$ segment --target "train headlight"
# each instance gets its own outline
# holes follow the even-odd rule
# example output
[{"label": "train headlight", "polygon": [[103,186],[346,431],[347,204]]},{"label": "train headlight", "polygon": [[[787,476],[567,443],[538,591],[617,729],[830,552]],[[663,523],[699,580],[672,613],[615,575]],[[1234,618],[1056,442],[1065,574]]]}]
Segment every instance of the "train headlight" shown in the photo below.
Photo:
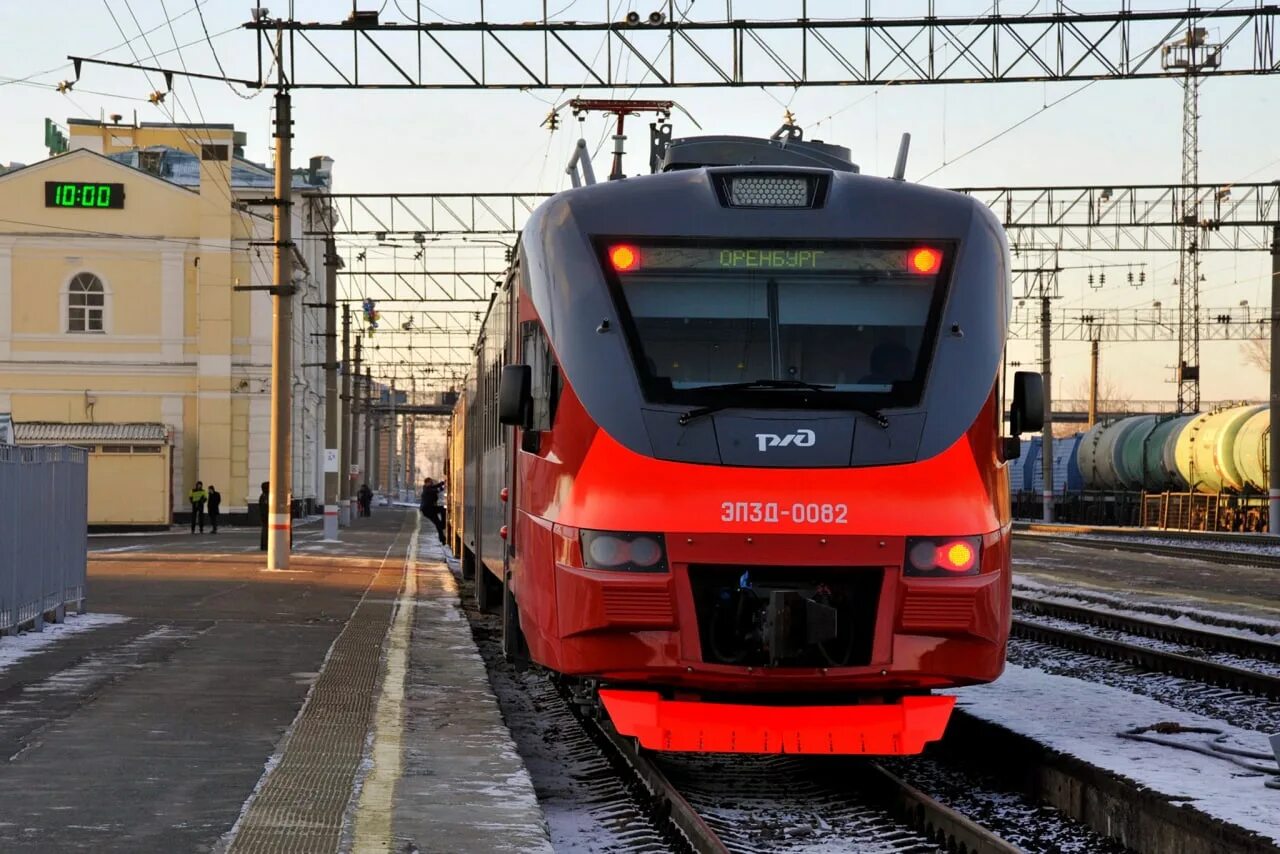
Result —
[{"label": "train headlight", "polygon": [[723,177],[724,187],[724,199],[730,207],[761,208],[807,208],[813,205],[817,183],[811,176],[799,175],[776,175],[749,173],[745,174],[733,174]]},{"label": "train headlight", "polygon": [[980,571],[981,537],[952,537],[948,538],[909,538],[906,545],[906,561],[903,572],[910,577],[952,577],[977,575]]},{"label": "train headlight", "polygon": [[583,562],[586,568],[615,571],[650,572],[666,572],[667,568],[664,537],[660,534],[649,533],[613,532],[582,530],[581,535]]}]

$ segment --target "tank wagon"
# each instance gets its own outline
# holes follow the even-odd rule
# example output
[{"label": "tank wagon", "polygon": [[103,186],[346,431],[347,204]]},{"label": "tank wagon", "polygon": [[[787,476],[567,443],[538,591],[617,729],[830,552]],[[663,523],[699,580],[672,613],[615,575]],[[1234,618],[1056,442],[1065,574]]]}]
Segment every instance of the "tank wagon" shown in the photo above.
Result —
[{"label": "tank wagon", "polygon": [[[1207,509],[1199,513],[1177,510],[1173,516],[1202,526],[1212,517],[1212,527],[1255,530],[1261,523],[1260,509],[1267,490],[1270,423],[1266,405],[1241,405],[1195,415],[1138,415],[1097,424],[1083,435],[1055,440],[1054,492],[1061,497],[1057,517],[1063,521],[1167,524],[1169,496],[1188,507],[1201,506]],[[1024,443],[1022,458],[1011,466],[1011,484],[1018,508],[1038,501],[1043,476],[1038,436]],[[1147,518],[1151,513],[1140,508],[1143,496],[1166,495],[1158,519]],[[1059,448],[1069,449],[1070,458],[1059,462]],[[1207,495],[1223,501],[1206,501]],[[1220,502],[1225,512],[1214,510]]]},{"label": "tank wagon", "polygon": [[[451,472],[462,472],[461,504],[450,520],[481,608],[502,608],[504,650],[561,674],[582,703],[595,707],[646,748],[670,751],[903,754],[941,736],[954,702],[933,689],[990,681],[1002,672],[1010,620],[1010,515],[1005,456],[1018,454],[1018,439],[1001,437],[997,378],[1011,305],[1009,255],[1002,227],[985,207],[960,194],[860,174],[845,150],[792,137],[780,140],[720,137],[673,141],[657,173],[576,187],[550,198],[530,216],[508,274],[489,305],[455,427]],[[1013,431],[1039,430],[1043,401],[1039,374],[1014,376]]]}]

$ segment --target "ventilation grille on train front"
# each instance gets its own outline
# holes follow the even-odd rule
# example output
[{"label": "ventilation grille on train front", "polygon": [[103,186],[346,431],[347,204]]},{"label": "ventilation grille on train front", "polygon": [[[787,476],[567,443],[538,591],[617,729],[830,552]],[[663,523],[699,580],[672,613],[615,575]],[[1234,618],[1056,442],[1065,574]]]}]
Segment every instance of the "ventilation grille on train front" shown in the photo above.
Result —
[{"label": "ventilation grille on train front", "polygon": [[821,207],[825,199],[829,179],[828,175],[811,173],[773,173],[747,172],[732,172],[715,176],[714,182],[722,205],[734,208],[773,209],[811,209]]}]

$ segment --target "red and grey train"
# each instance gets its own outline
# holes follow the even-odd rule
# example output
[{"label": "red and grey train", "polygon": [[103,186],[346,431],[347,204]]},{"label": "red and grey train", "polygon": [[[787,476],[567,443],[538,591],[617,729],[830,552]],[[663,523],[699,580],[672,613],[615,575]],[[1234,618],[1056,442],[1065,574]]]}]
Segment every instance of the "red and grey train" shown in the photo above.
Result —
[{"label": "red and grey train", "polygon": [[[619,731],[656,750],[766,753],[907,754],[942,736],[955,700],[933,690],[994,680],[1003,670],[1010,619],[1010,516],[1005,458],[1018,444],[1003,437],[998,375],[1011,303],[1009,253],[1002,227],[983,205],[964,195],[859,173],[843,148],[796,140],[703,137],[671,142],[661,172],[570,189],[535,210],[521,236],[514,264],[490,303],[467,388],[456,406],[451,455],[455,541],[483,606],[503,609],[504,648],[577,682],[578,695],[599,703]],[[1014,382],[1013,431],[1039,428],[1039,375],[1019,373]]]}]

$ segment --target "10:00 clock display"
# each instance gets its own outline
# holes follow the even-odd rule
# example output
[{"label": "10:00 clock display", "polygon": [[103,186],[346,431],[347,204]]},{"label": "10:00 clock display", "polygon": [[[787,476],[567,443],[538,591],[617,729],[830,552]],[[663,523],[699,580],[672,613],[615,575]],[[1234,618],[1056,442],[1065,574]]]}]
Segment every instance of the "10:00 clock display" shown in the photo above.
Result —
[{"label": "10:00 clock display", "polygon": [[54,182],[45,182],[46,207],[113,209],[124,208],[124,185],[120,183]]}]

